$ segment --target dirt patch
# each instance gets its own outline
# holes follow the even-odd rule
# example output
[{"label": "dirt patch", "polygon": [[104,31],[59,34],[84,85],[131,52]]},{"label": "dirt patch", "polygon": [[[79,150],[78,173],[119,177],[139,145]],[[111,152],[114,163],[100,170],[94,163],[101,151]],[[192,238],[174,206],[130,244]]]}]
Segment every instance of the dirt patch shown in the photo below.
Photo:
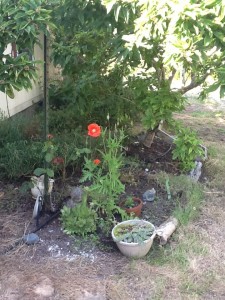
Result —
[{"label": "dirt patch", "polygon": [[[106,299],[107,293],[107,287],[110,283],[110,276],[118,274],[125,263],[123,258],[119,259],[112,256],[106,260],[100,259],[94,263],[90,262],[88,259],[82,258],[73,261],[57,260],[42,260],[38,262],[33,259],[31,260],[20,257],[20,260],[15,261],[15,255],[12,257],[5,257],[1,263],[1,267],[7,267],[8,272],[4,272],[7,277],[1,279],[1,299],[24,299],[28,300],[33,299],[78,299],[82,300],[89,299],[97,300]],[[106,261],[107,263],[107,270],[104,270]],[[11,272],[12,268],[15,272]]]}]

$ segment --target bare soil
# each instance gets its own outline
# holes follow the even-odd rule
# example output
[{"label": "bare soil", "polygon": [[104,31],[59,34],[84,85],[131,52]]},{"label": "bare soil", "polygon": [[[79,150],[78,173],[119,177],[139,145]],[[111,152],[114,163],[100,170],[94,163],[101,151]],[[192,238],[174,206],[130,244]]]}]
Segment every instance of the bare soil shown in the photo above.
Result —
[{"label": "bare soil", "polygon": [[[59,218],[54,220],[38,232],[41,241],[37,245],[28,246],[20,242],[19,238],[26,232],[31,232],[36,226],[31,219],[34,200],[27,194],[21,196],[19,189],[21,183],[0,183],[0,235],[1,239],[0,250],[0,299],[4,300],[57,299],[95,300],[100,299],[124,300],[173,299],[225,299],[225,258],[224,253],[225,235],[224,230],[225,224],[224,185],[215,182],[217,168],[221,160],[217,157],[209,159],[205,168],[204,180],[206,188],[205,193],[205,201],[198,220],[184,228],[179,228],[177,232],[166,247],[162,249],[156,247],[157,251],[164,251],[168,262],[158,265],[150,254],[146,259],[132,261],[122,256],[112,244],[98,244],[95,240],[83,241],[75,237],[68,237],[62,231]],[[129,164],[125,167],[123,180],[126,185],[126,193],[141,197],[145,190],[153,188],[157,190],[156,201],[144,204],[143,218],[151,220],[154,224],[158,225],[171,215],[175,204],[168,201],[165,186],[157,180],[157,173],[162,170],[174,174],[179,174],[177,163],[172,161],[169,146],[156,139],[152,149],[156,149],[155,154],[137,144],[128,149],[127,156],[137,156],[133,164]],[[201,115],[194,117],[192,113],[206,111],[214,112],[215,108],[193,103],[185,113],[176,117],[197,130],[207,146],[211,147],[217,145],[225,154],[225,147],[222,140],[224,135],[225,125],[224,117],[217,118],[208,116],[206,120],[202,120]],[[137,160],[139,165],[134,165]],[[9,247],[15,245],[14,249]]]}]

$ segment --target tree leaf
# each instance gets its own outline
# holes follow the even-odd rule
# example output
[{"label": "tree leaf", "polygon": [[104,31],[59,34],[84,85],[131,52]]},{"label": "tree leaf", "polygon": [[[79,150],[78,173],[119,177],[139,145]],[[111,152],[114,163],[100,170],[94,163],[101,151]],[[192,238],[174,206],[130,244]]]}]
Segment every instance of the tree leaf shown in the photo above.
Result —
[{"label": "tree leaf", "polygon": [[47,153],[45,156],[45,161],[47,162],[51,162],[53,158],[52,154],[51,153]]},{"label": "tree leaf", "polygon": [[51,169],[47,168],[46,171],[47,175],[50,177],[54,177],[54,171]]},{"label": "tree leaf", "polygon": [[40,176],[46,173],[46,169],[42,168],[38,168],[34,170],[34,175],[39,176]]}]

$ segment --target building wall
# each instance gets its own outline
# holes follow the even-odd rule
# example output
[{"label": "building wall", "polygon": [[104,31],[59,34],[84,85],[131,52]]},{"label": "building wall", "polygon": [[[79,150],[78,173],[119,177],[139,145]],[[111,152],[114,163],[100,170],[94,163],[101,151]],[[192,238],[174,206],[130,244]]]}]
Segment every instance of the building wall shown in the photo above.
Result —
[{"label": "building wall", "polygon": [[[0,92],[0,109],[5,115],[6,116],[13,116],[13,115],[26,109],[32,105],[43,99],[43,64],[40,64],[39,69],[39,76],[37,82],[34,83],[32,89],[27,91],[23,90],[19,92],[15,90],[15,97],[16,98],[12,99],[8,97],[4,93]],[[35,60],[39,60],[43,61],[44,57],[43,48],[40,48],[40,46],[36,45],[34,51],[34,56]],[[42,35],[40,39],[42,44],[43,44],[43,37]],[[7,50],[11,52],[10,45]],[[8,108],[7,109],[7,102],[8,104]],[[8,109],[9,108],[9,112],[8,114]]]}]

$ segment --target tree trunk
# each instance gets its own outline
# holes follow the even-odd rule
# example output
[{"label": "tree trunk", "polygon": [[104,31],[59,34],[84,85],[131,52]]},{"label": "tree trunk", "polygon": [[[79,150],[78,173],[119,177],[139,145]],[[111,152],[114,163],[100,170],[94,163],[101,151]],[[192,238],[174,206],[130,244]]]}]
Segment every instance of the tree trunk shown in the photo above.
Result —
[{"label": "tree trunk", "polygon": [[152,130],[148,130],[143,141],[143,145],[146,147],[150,148],[153,142],[155,135],[155,129],[153,132]]}]

